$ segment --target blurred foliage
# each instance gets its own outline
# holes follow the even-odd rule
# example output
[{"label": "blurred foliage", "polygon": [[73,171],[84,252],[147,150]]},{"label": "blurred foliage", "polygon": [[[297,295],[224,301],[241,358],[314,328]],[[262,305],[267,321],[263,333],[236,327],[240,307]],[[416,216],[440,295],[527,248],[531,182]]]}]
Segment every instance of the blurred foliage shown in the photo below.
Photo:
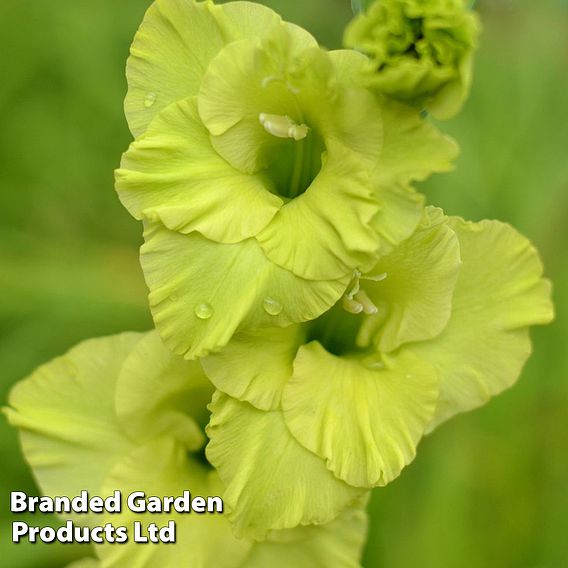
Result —
[{"label": "blurred foliage", "polygon": [[[423,187],[432,203],[473,220],[489,217],[509,221],[535,241],[555,284],[558,319],[552,326],[534,332],[535,351],[519,384],[481,410],[453,420],[422,442],[415,463],[387,488],[374,491],[370,535],[364,561],[365,568],[556,568],[568,566],[568,545],[565,538],[568,509],[568,358],[565,351],[568,335],[568,159],[568,6],[565,0],[479,0],[485,29],[471,98],[460,118],[440,126],[457,138],[463,150],[455,173],[434,178]],[[4,0],[0,5],[2,76],[0,83],[0,211],[0,392],[3,402],[11,385],[39,365],[83,339],[128,329],[143,330],[151,326],[137,253],[140,229],[121,207],[113,191],[113,171],[130,139],[121,108],[125,91],[124,66],[130,41],[150,0]],[[9,490],[37,491],[21,457],[15,433],[0,420],[0,552],[3,566],[14,568],[58,568],[77,555],[77,547],[10,545]],[[266,0],[287,18],[309,28],[325,46],[339,47],[343,28],[351,16],[350,0]],[[30,522],[50,522],[35,515]]]}]

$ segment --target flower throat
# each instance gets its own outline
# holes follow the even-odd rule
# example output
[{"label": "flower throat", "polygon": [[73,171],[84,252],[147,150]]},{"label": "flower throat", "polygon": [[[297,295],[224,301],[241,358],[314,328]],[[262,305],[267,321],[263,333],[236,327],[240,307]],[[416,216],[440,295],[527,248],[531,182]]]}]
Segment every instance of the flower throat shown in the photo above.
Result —
[{"label": "flower throat", "polygon": [[317,130],[309,127],[305,124],[296,122],[288,116],[273,115],[265,113],[260,113],[259,120],[266,132],[282,140],[274,158],[266,169],[274,192],[284,198],[292,199],[306,191],[318,174],[322,166],[322,153],[326,150],[322,139]]}]

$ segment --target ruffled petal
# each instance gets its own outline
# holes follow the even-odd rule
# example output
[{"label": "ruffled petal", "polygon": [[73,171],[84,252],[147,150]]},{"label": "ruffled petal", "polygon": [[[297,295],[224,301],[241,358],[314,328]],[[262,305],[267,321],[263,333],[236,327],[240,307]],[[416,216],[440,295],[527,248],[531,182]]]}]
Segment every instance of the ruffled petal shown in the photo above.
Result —
[{"label": "ruffled petal", "polygon": [[171,350],[188,358],[200,357],[227,344],[236,330],[283,326],[316,318],[333,305],[342,295],[351,276],[341,280],[315,281],[304,280],[270,262],[265,256],[255,240],[250,239],[237,244],[223,245],[208,240],[196,233],[185,235],[172,232],[159,225],[149,224],[145,233],[146,242],[141,251],[141,262],[150,291],[149,301],[156,325],[163,339]]},{"label": "ruffled petal", "polygon": [[262,410],[273,410],[279,408],[283,387],[292,374],[292,364],[298,348],[305,338],[305,333],[301,326],[293,325],[285,328],[264,329],[238,333],[224,349],[201,360],[202,365],[208,377],[219,390],[241,401],[245,401]]},{"label": "ruffled petal", "polygon": [[290,528],[302,525],[327,523],[337,517],[346,506],[362,495],[361,490],[354,488],[339,480],[325,467],[324,461],[304,448],[295,440],[287,429],[281,411],[261,411],[246,403],[235,400],[217,391],[210,406],[212,413],[211,421],[207,429],[210,442],[206,449],[207,457],[217,470],[225,486],[225,499],[236,534],[263,539],[269,530]]},{"label": "ruffled petal", "polygon": [[[30,377],[14,386],[9,398],[10,408],[5,410],[10,423],[21,430],[21,441],[25,457],[31,466],[43,493],[50,496],[61,495],[79,495],[82,489],[98,495],[102,481],[117,460],[132,449],[132,442],[123,434],[114,410],[114,395],[118,375],[127,355],[141,339],[142,334],[127,333],[117,336],[89,340],[79,344],[66,354],[40,367]],[[95,522],[99,519],[93,514],[91,521]],[[85,522],[85,515],[78,515]]]},{"label": "ruffled petal", "polygon": [[384,141],[381,154],[375,176],[375,181],[382,187],[396,183],[404,185],[413,181],[422,181],[434,173],[446,172],[453,170],[453,163],[459,152],[459,147],[453,139],[441,133],[432,123],[421,117],[420,112],[413,107],[387,99],[382,99],[381,103],[384,137]]},{"label": "ruffled petal", "polygon": [[360,57],[351,58],[341,53],[333,55],[314,47],[306,49],[308,42],[297,38],[282,26],[278,33],[265,42],[242,41],[227,46],[210,65],[199,93],[199,110],[201,118],[211,133],[213,146],[230,163],[242,171],[252,173],[262,170],[274,191],[290,199],[257,237],[268,257],[277,264],[304,278],[316,280],[341,277],[370,259],[378,247],[377,236],[370,223],[379,210],[369,175],[379,156],[382,139],[381,107],[370,92],[355,86],[353,78],[345,68],[352,63],[361,64]]},{"label": "ruffled petal", "polygon": [[299,125],[302,120],[302,111],[295,94],[297,86],[290,83],[289,71],[304,50],[317,50],[317,42],[309,33],[299,27],[282,22],[279,26],[275,26],[264,42],[260,38],[250,39],[230,44],[217,55],[208,68],[199,91],[199,112],[202,120],[212,135],[212,142],[217,151],[232,165],[244,172],[253,173],[269,166],[270,155],[298,142],[289,138],[279,138],[268,133],[260,122],[260,114],[288,116]]},{"label": "ruffled petal", "polygon": [[327,467],[339,478],[356,487],[384,486],[398,476],[403,468],[414,459],[417,445],[433,415],[438,394],[438,380],[432,368],[407,352],[400,352],[395,356],[384,356],[382,363],[375,362],[367,366],[359,359],[333,356],[316,341],[300,348],[294,364],[294,373],[284,390],[282,402],[285,422],[296,439],[306,448],[326,460]]},{"label": "ruffled petal", "polygon": [[359,332],[358,341],[360,345],[366,346],[373,342],[381,352],[392,352],[402,344],[414,341],[423,341],[437,336],[443,331],[450,317],[452,306],[452,298],[461,265],[459,242],[454,232],[443,223],[431,225],[428,216],[424,223],[413,235],[377,264],[373,270],[373,274],[382,274],[386,278],[378,282],[364,281],[365,291],[378,307],[380,312],[375,315],[367,316]]},{"label": "ruffled petal", "polygon": [[[224,514],[168,513],[134,513],[124,504],[122,513],[107,516],[103,521],[127,527],[129,534],[133,535],[133,523],[138,520],[145,527],[151,523],[163,526],[173,520],[176,525],[176,545],[156,543],[143,546],[130,539],[128,543],[119,545],[105,544],[95,549],[106,568],[119,568],[139,566],[178,566],[182,558],[185,565],[197,568],[239,568],[249,552],[252,545],[250,541],[239,540],[234,537]],[[118,489],[126,496],[136,491],[142,491],[148,496],[181,496],[184,490],[190,490],[192,497],[198,496],[207,497],[220,496],[221,486],[214,472],[194,459],[188,458],[186,447],[170,438],[157,438],[147,444],[139,447],[116,465],[105,481],[101,489],[102,494],[110,494]]]},{"label": "ruffled petal", "polygon": [[411,236],[417,227],[423,215],[425,199],[423,195],[417,192],[409,186],[394,184],[387,186],[375,186],[375,194],[380,207],[372,222],[373,227],[378,235],[379,243],[378,254],[382,256],[389,254],[397,246],[406,239]]},{"label": "ruffled petal", "polygon": [[140,443],[144,443],[157,436],[170,435],[185,446],[188,450],[198,450],[205,444],[205,437],[202,429],[208,421],[206,407],[212,396],[213,389],[203,372],[198,362],[188,361],[171,353],[160,340],[158,333],[154,331],[145,335],[127,357],[121,369],[115,395],[116,412],[121,426],[130,437]]},{"label": "ruffled petal", "polygon": [[367,499],[363,499],[361,503],[348,508],[341,513],[337,519],[324,525],[300,527],[283,531],[276,531],[270,534],[266,540],[255,544],[250,554],[242,568],[264,568],[269,565],[273,568],[311,568],[315,567],[352,568],[360,568],[359,560],[361,556],[366,535],[368,522],[364,507]]},{"label": "ruffled petal", "polygon": [[125,103],[125,111],[130,128],[134,136],[138,137],[145,131],[155,115],[171,103],[196,95],[203,76],[212,58],[228,43],[247,37],[263,36],[282,20],[275,12],[259,4],[248,2],[234,2],[221,6],[208,2],[197,2],[193,0],[156,0],[149,9],[135,37],[127,65],[128,92]]},{"label": "ruffled petal", "polygon": [[340,278],[373,258],[379,246],[377,234],[371,226],[371,221],[380,208],[373,195],[365,166],[355,155],[344,148],[337,147],[333,153],[328,147],[328,154],[320,172],[306,192],[285,204],[266,227],[257,237],[266,255],[275,263],[302,277],[315,280]]},{"label": "ruffled petal", "polygon": [[208,238],[219,242],[230,243],[238,242],[255,235],[271,220],[284,201],[268,191],[261,177],[245,175],[236,170],[217,154],[211,145],[208,133],[198,117],[194,99],[188,99],[173,104],[158,115],[144,136],[133,143],[122,159],[121,167],[116,173],[116,189],[123,204],[135,218],[162,222],[169,229],[185,233],[198,231]]},{"label": "ruffled petal", "polygon": [[443,333],[433,340],[412,345],[413,352],[433,365],[440,377],[440,398],[431,429],[455,414],[481,406],[492,396],[511,386],[518,377],[531,349],[527,326],[548,323],[553,317],[550,282],[542,278],[542,265],[537,253],[529,241],[508,225],[495,221],[471,223],[458,218],[451,218],[448,225],[456,232],[460,243],[462,266],[454,295],[451,318]]}]

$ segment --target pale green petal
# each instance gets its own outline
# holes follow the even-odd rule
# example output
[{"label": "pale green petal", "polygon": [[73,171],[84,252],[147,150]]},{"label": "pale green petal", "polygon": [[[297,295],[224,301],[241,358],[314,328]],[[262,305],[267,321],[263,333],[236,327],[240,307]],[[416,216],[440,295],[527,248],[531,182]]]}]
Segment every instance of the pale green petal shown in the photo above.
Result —
[{"label": "pale green petal", "polygon": [[259,120],[261,113],[290,117],[296,125],[305,124],[309,129],[307,137],[321,136],[326,144],[332,141],[343,145],[374,163],[380,150],[382,131],[379,103],[370,92],[359,86],[355,70],[366,62],[366,58],[347,50],[328,52],[317,48],[317,42],[303,30],[286,25],[275,28],[270,37],[261,42],[249,40],[234,43],[226,47],[211,63],[204,78],[199,95],[199,109],[201,118],[213,136],[213,145],[229,162],[243,171],[254,172],[269,165],[270,153],[300,146],[303,141],[278,138],[267,133]]},{"label": "pale green petal", "polygon": [[213,136],[212,142],[217,151],[231,164],[244,172],[252,173],[269,166],[269,155],[297,144],[295,140],[278,138],[268,133],[259,120],[262,113],[289,116],[299,125],[303,122],[302,110],[295,94],[298,86],[290,83],[289,71],[305,49],[317,51],[317,42],[310,34],[297,26],[283,23],[274,27],[264,42],[258,38],[233,43],[224,48],[211,63],[203,79],[199,93],[199,113],[203,122]]},{"label": "pale green petal", "polygon": [[236,334],[228,345],[219,352],[202,359],[201,363],[208,377],[218,389],[236,399],[248,402],[257,408],[263,410],[273,410],[279,407],[283,387],[292,374],[292,364],[298,348],[305,338],[305,333],[301,326],[293,325],[286,328],[279,328],[256,330]]},{"label": "pale green petal", "polygon": [[375,184],[375,192],[380,208],[372,223],[379,237],[379,255],[385,255],[389,253],[399,244],[410,236],[418,225],[423,214],[425,200],[422,194],[417,192],[409,186],[400,185],[396,183],[386,185]]},{"label": "pale green petal", "polygon": [[416,447],[433,415],[438,394],[438,380],[432,368],[407,352],[400,352],[395,356],[383,356],[382,369],[377,363],[367,366],[360,359],[339,357],[330,354],[316,341],[300,348],[294,364],[294,373],[284,390],[282,402],[286,425],[301,444],[326,460],[327,467],[339,478],[356,487],[384,486],[398,476],[403,468],[411,462],[416,452]]},{"label": "pale green petal", "polygon": [[[370,147],[374,152],[372,182],[375,197],[380,208],[373,218],[372,225],[379,237],[380,255],[388,254],[396,246],[411,235],[419,223],[423,212],[424,198],[410,187],[411,182],[424,180],[432,173],[453,170],[453,161],[458,155],[458,145],[450,138],[442,134],[413,107],[381,97],[377,99],[378,109],[373,112],[373,107],[361,99],[348,106],[351,112],[360,112],[355,131],[361,134],[360,149],[372,139]],[[352,50],[330,51],[339,78],[346,82],[356,82],[362,66],[367,62],[366,57]],[[380,132],[380,152],[376,153],[374,137],[369,129]],[[378,121],[375,114],[381,117]]]},{"label": "pale green petal", "polygon": [[374,274],[386,275],[385,279],[378,282],[366,281],[361,284],[379,309],[379,313],[366,317],[358,336],[358,344],[366,346],[374,342],[381,352],[392,352],[404,343],[430,339],[440,334],[449,320],[452,307],[452,298],[461,265],[459,242],[454,232],[444,224],[429,226],[427,221],[414,234],[378,263],[373,270]]},{"label": "pale green petal", "polygon": [[269,566],[273,568],[312,568],[316,567],[337,568],[360,568],[359,563],[366,537],[368,520],[363,505],[349,507],[343,511],[337,519],[325,525],[300,527],[283,531],[276,531],[270,534],[266,540],[255,544],[250,554],[241,568],[265,568]]},{"label": "pale green petal", "polygon": [[286,427],[281,411],[261,411],[248,404],[226,396],[218,391],[214,396],[210,407],[212,415],[207,431],[210,441],[206,451],[208,459],[216,468],[225,486],[225,503],[231,510],[230,518],[238,535],[244,534],[262,539],[269,530],[289,528],[302,525],[327,523],[336,517],[349,504],[361,496],[361,490],[354,488],[339,480],[326,468],[323,460],[300,445],[292,436]]},{"label": "pale green petal", "polygon": [[237,244],[217,244],[196,233],[183,235],[169,231],[161,226],[149,224],[145,233],[146,242],[141,251],[141,262],[150,291],[149,301],[156,325],[163,339],[171,350],[188,358],[200,357],[228,343],[238,329],[283,326],[316,318],[333,305],[342,296],[351,276],[341,280],[317,281],[304,280],[270,262],[265,256],[255,240],[250,239]]},{"label": "pale green petal", "polygon": [[[384,139],[383,111],[379,100],[369,91],[360,87],[358,71],[366,60],[364,56],[352,50],[335,50],[325,54],[331,60],[333,67],[332,82],[335,86],[336,92],[332,92],[330,98],[332,103],[327,115],[322,120],[322,130],[327,133],[327,138],[339,141],[360,156],[365,159],[370,168],[374,168],[383,149]],[[315,88],[311,102],[313,114],[321,113],[322,105],[321,97]]]},{"label": "pale green petal", "polygon": [[267,190],[261,177],[245,175],[236,170],[215,152],[210,143],[208,133],[198,117],[194,99],[188,99],[171,105],[157,116],[145,135],[133,143],[122,159],[121,167],[116,173],[116,189],[123,204],[136,219],[158,220],[170,229],[184,233],[198,231],[212,240],[229,243],[238,242],[255,235],[270,221],[283,203],[281,199]]},{"label": "pale green petal", "polygon": [[232,2],[223,6],[217,6],[210,2],[196,2],[192,0],[156,0],[149,9],[131,47],[131,55],[127,64],[127,75],[129,88],[125,103],[125,110],[131,131],[137,137],[144,132],[156,114],[171,103],[196,95],[204,73],[210,61],[226,44],[244,37],[260,36],[270,31],[280,20],[279,16],[271,10],[258,4],[247,2]]},{"label": "pale green petal", "polygon": [[457,218],[451,218],[449,224],[459,238],[463,264],[454,294],[451,319],[443,333],[434,340],[413,345],[412,350],[420,357],[432,363],[440,376],[440,398],[431,428],[456,414],[482,405],[492,396],[511,386],[518,377],[531,349],[527,326],[549,323],[554,315],[550,297],[550,282],[542,278],[542,265],[537,253],[529,241],[508,225],[495,221],[484,221],[480,223],[469,223]]},{"label": "pale green petal", "polygon": [[72,349],[66,354],[40,367],[30,377],[14,386],[9,398],[10,408],[5,410],[10,423],[21,430],[21,438],[24,454],[32,469],[43,493],[50,496],[61,495],[79,495],[82,489],[98,495],[103,479],[117,460],[132,449],[132,444],[122,432],[115,414],[114,395],[118,375],[125,358],[141,338],[142,334],[126,333],[121,335],[85,341]]},{"label": "pale green petal", "polygon": [[[282,26],[276,35],[263,43],[246,40],[229,45],[211,62],[199,94],[200,116],[212,135],[212,145],[230,163],[242,171],[252,173],[262,170],[276,193],[290,199],[257,237],[268,257],[277,264],[304,278],[316,280],[339,278],[373,258],[378,246],[378,238],[370,223],[379,210],[374,194],[369,172],[376,164],[382,143],[382,126],[379,102],[369,92],[356,86],[346,67],[353,62],[360,64],[360,57],[349,58],[345,54],[331,55],[315,47],[305,50],[306,41],[299,41]],[[301,138],[273,135],[261,118],[263,114],[283,118],[282,133],[291,124],[308,129]]]},{"label": "pale green petal", "polygon": [[160,340],[158,333],[154,331],[148,334],[136,345],[123,364],[116,389],[116,412],[122,427],[132,439],[142,444],[159,435],[170,435],[183,444],[190,450],[197,450],[205,444],[205,437],[201,428],[207,423],[208,417],[206,407],[214,390],[203,372],[198,362],[188,361],[171,353]]},{"label": "pale green petal", "polygon": [[355,155],[344,148],[337,147],[334,154],[330,150],[320,173],[306,192],[284,205],[257,238],[266,254],[273,262],[305,278],[314,279],[335,279],[352,273],[353,269],[368,262],[374,255],[379,245],[377,235],[371,226],[371,221],[378,210],[364,165]]},{"label": "pale green petal", "polygon": [[376,184],[387,187],[394,183],[403,184],[413,181],[422,181],[434,173],[446,172],[453,169],[453,163],[459,152],[459,148],[453,139],[443,134],[427,120],[422,118],[418,110],[410,106],[387,99],[382,99],[381,103],[384,134],[384,142],[375,177]]},{"label": "pale green petal", "polygon": [[449,120],[459,113],[470,92],[473,76],[473,70],[474,58],[472,53],[464,58],[459,67],[459,75],[457,79],[449,83],[442,88],[434,100],[429,104],[428,109],[437,120]]},{"label": "pale green petal", "polygon": [[[213,60],[206,73],[199,94],[199,109],[201,118],[213,136],[212,143],[221,155],[240,170],[252,173],[269,166],[274,153],[293,152],[308,143],[310,138],[322,137],[324,145],[340,143],[374,164],[380,150],[382,131],[379,104],[370,92],[356,85],[353,65],[359,66],[366,61],[364,57],[348,51],[328,52],[317,48],[315,40],[304,32],[282,25],[264,42],[249,40],[230,44]],[[259,120],[262,113],[288,117],[297,125],[304,124],[309,128],[305,141],[276,137],[267,132]],[[305,148],[305,153],[314,152],[309,148]]]},{"label": "pale green petal", "polygon": [[[133,532],[132,523],[140,520],[144,526],[153,523],[163,526],[172,520],[177,524],[177,544],[151,544],[143,545],[133,542],[132,537],[127,544],[115,545],[107,544],[96,548],[105,568],[121,568],[174,567],[182,564],[196,568],[239,568],[252,547],[250,542],[235,539],[225,514],[213,513],[200,514],[194,513],[132,513],[124,502],[123,513],[110,515],[99,521],[127,527],[131,536]],[[118,463],[106,480],[101,490],[105,494],[110,494],[118,488],[125,497],[135,491],[143,491],[149,496],[181,496],[184,490],[190,490],[192,497],[220,496],[221,487],[215,474],[206,466],[187,456],[186,447],[170,438],[156,438],[155,440],[137,449]]]},{"label": "pale green petal", "polygon": [[359,85],[361,81],[360,76],[361,71],[367,64],[368,60],[366,56],[352,49],[338,49],[327,52],[332,61],[336,72],[336,77],[338,82],[353,85]]}]

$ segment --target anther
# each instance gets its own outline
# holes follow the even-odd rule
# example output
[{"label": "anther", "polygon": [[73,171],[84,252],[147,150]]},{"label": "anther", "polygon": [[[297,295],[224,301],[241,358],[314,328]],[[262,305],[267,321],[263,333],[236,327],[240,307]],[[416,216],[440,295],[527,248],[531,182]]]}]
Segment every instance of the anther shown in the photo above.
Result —
[{"label": "anther", "polygon": [[297,125],[290,117],[286,116],[261,113],[259,116],[259,121],[267,132],[272,135],[279,138],[291,138],[297,141],[304,139],[307,136],[309,129],[305,124]]},{"label": "anther", "polygon": [[342,299],[342,304],[344,309],[348,312],[353,314],[357,314],[361,313],[364,309],[363,305],[353,299],[351,299],[345,294]]},{"label": "anther", "polygon": [[353,299],[357,302],[362,305],[362,310],[365,314],[372,315],[377,313],[378,309],[372,301],[364,290],[359,290]]},{"label": "anther", "polygon": [[361,279],[366,280],[377,282],[378,282],[382,281],[386,279],[388,275],[386,272],[376,275],[370,275],[362,276]]}]

